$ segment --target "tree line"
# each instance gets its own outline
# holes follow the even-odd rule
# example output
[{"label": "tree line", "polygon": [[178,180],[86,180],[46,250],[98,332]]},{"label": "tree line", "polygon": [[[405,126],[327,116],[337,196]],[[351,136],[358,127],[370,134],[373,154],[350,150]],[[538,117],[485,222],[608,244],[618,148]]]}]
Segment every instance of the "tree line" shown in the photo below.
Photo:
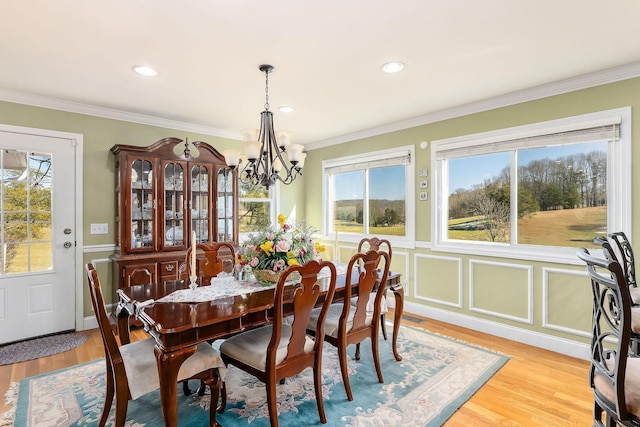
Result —
[{"label": "tree line", "polygon": [[[601,206],[606,205],[607,156],[605,151],[594,151],[587,154],[581,153],[553,159],[548,158],[532,161],[518,168],[518,218],[541,211]],[[457,188],[449,197],[449,219],[475,217],[467,223],[450,226],[450,229],[486,229],[491,241],[502,241],[507,238],[510,215],[511,170],[506,166],[500,174],[475,185],[471,189]]]}]

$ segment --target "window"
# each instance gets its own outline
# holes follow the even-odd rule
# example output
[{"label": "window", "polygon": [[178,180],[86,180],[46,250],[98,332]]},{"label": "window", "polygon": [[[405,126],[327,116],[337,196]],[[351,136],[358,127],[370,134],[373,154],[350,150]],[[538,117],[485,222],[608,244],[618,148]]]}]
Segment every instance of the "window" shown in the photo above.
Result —
[{"label": "window", "polygon": [[274,201],[277,184],[269,189],[261,185],[246,184],[239,180],[239,198],[238,202],[239,226],[240,240],[243,240],[243,235],[264,230],[264,228],[276,223],[275,218],[275,205]]},{"label": "window", "polygon": [[331,234],[335,237],[335,233],[348,240],[358,241],[363,235],[385,236],[398,242],[413,240],[413,211],[414,183],[413,146],[402,147],[368,154],[334,159],[323,162],[324,190],[324,204],[327,208],[324,218],[327,237]]},{"label": "window", "polygon": [[432,225],[434,249],[501,256],[574,261],[577,247],[595,247],[591,240],[596,236],[617,230],[630,230],[630,109],[626,108],[440,141],[432,142],[432,167],[435,172]]}]

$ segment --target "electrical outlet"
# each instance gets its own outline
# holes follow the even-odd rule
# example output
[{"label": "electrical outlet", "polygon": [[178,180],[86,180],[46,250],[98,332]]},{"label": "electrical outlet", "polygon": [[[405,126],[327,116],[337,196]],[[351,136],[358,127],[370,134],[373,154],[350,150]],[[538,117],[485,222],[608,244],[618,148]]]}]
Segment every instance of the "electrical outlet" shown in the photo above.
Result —
[{"label": "electrical outlet", "polygon": [[108,224],[106,223],[101,223],[99,224],[91,224],[90,227],[90,234],[108,234]]},{"label": "electrical outlet", "polygon": [[425,201],[428,200],[428,193],[426,192],[420,192],[419,194],[419,198],[421,201]]}]

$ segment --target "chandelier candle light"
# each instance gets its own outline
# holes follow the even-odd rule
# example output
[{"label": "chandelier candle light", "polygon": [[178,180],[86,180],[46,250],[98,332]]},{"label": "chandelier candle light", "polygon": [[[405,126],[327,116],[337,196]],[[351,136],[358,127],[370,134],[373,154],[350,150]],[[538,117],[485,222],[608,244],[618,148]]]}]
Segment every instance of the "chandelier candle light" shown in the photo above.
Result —
[{"label": "chandelier candle light", "polygon": [[[242,136],[244,143],[245,154],[241,156],[240,151],[235,149],[223,150],[223,154],[227,165],[231,170],[241,167],[239,174],[241,182],[256,185],[261,185],[267,188],[275,184],[277,180],[285,184],[290,184],[301,173],[306,155],[303,151],[303,146],[299,144],[290,144],[291,132],[285,131],[274,132],[273,115],[269,108],[268,76],[275,68],[270,65],[264,64],[259,67],[260,71],[265,73],[265,109],[261,114],[261,120],[260,129],[247,129],[242,131]],[[245,166],[241,165],[246,158]]]}]

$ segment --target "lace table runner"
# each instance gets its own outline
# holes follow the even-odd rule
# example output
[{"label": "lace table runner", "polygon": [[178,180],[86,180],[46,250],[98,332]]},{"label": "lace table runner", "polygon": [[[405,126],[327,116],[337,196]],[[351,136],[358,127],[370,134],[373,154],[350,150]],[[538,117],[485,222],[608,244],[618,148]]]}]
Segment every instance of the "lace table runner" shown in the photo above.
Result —
[{"label": "lace table runner", "polygon": [[[166,296],[156,301],[149,301],[149,303],[160,302],[173,302],[194,303],[221,300],[225,300],[238,295],[248,294],[253,292],[271,289],[275,289],[276,283],[261,283],[254,280],[248,281],[240,281],[231,275],[226,275],[212,278],[210,286],[200,286],[194,290],[188,289],[177,290]],[[325,268],[318,274],[319,279],[329,276],[329,271]],[[347,266],[338,265],[338,274],[344,274]],[[146,302],[141,304],[146,305]]]}]

